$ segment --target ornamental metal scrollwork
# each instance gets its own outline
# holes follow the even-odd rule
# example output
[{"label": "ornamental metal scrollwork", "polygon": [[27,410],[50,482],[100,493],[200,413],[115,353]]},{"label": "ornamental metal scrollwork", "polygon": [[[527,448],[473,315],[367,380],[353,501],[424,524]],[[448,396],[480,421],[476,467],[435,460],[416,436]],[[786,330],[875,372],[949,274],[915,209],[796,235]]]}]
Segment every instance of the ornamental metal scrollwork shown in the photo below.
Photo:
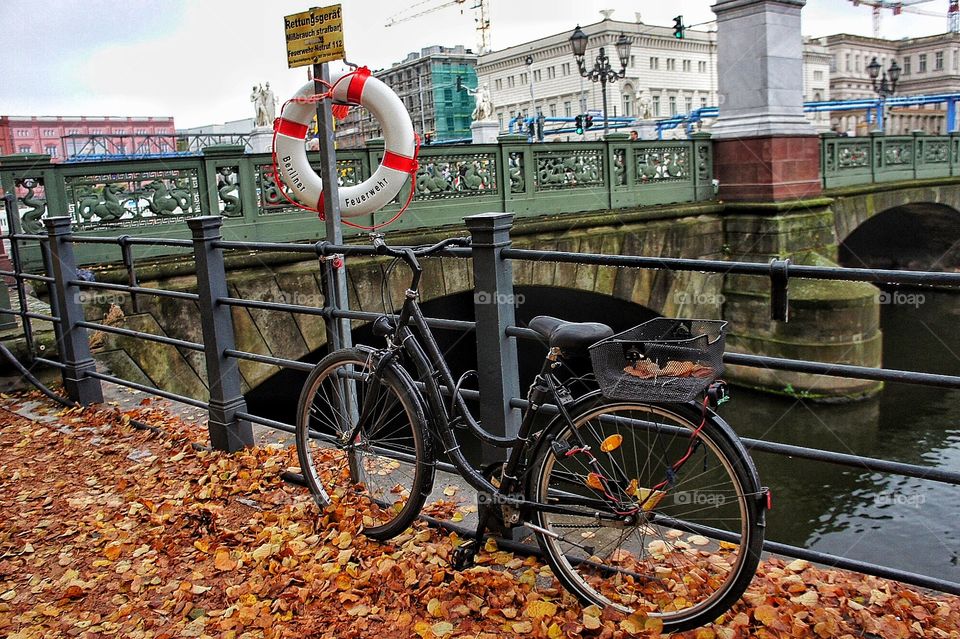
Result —
[{"label": "ornamental metal scrollwork", "polygon": [[944,141],[925,141],[923,149],[923,159],[924,163],[947,163],[949,160],[949,152],[948,143]]},{"label": "ornamental metal scrollwork", "polygon": [[78,231],[104,226],[117,227],[134,227],[173,223],[185,220],[189,216],[202,212],[200,200],[198,173],[196,169],[149,171],[65,177],[65,186],[69,213]]},{"label": "ornamental metal scrollwork", "polygon": [[43,232],[43,226],[41,219],[45,216],[47,208],[46,199],[42,196],[45,193],[42,178],[25,178],[17,181],[16,186],[25,189],[25,194],[19,197],[18,201],[29,208],[24,212],[20,214],[20,223],[22,231],[28,234],[37,234]]},{"label": "ornamental metal scrollwork", "polygon": [[637,183],[641,183],[672,181],[678,181],[689,179],[689,171],[688,152],[686,147],[662,147],[644,148],[637,149],[635,157],[637,165],[636,169]]},{"label": "ornamental metal scrollwork", "polygon": [[886,145],[884,156],[885,165],[902,165],[912,163],[912,144],[905,143],[899,144],[890,144]]},{"label": "ornamental metal scrollwork", "polygon": [[613,155],[613,165],[612,169],[614,180],[614,184],[617,186],[626,186],[627,182],[626,173],[626,149],[615,149]]},{"label": "ornamental metal scrollwork", "polygon": [[243,208],[240,196],[239,181],[239,167],[235,166],[219,166],[217,170],[216,178],[220,212],[224,217],[237,217],[242,216]]},{"label": "ornamental metal scrollwork", "polygon": [[536,190],[549,190],[565,188],[580,188],[600,186],[604,185],[602,151],[598,149],[587,149],[564,152],[555,152],[537,153],[535,157],[536,165]]},{"label": "ornamental metal scrollwork", "polygon": [[869,154],[867,144],[857,144],[855,145],[844,145],[839,147],[837,164],[839,169],[862,167],[869,167]]},{"label": "ornamental metal scrollwork", "polygon": [[511,193],[523,193],[525,190],[525,183],[523,173],[523,154],[519,152],[510,152],[509,157],[508,171],[510,182],[510,189]]},{"label": "ornamental metal scrollwork", "polygon": [[415,196],[417,200],[444,198],[454,198],[497,194],[495,157],[490,154],[422,157],[415,179]]},{"label": "ornamental metal scrollwork", "polygon": [[[268,215],[299,212],[304,211],[291,202],[292,198],[289,194],[289,189],[275,176],[273,164],[262,164],[255,167],[255,179],[258,198],[257,203],[260,215]],[[361,161],[356,159],[337,159],[338,186],[350,186],[358,184],[364,180],[363,169]],[[311,164],[313,169],[319,173],[319,167]]]},{"label": "ornamental metal scrollwork", "polygon": [[712,175],[710,163],[710,147],[706,144],[698,144],[696,148],[697,164],[698,178],[702,181],[708,181],[712,179]]}]

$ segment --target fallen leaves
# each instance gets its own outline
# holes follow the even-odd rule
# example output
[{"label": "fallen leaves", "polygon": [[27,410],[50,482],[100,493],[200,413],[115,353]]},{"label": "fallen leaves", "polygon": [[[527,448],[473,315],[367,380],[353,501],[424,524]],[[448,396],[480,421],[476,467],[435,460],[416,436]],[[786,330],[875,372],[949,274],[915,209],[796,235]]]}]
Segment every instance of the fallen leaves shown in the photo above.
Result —
[{"label": "fallen leaves", "polygon": [[[535,637],[539,639],[657,637],[663,632],[661,619],[642,613],[626,616],[595,606],[581,607],[538,560],[513,555],[487,540],[476,567],[459,573],[448,566],[457,538],[417,524],[387,544],[365,538],[363,504],[343,500],[321,512],[304,489],[281,482],[279,474],[297,463],[293,448],[263,447],[230,454],[194,450],[189,443],[206,439],[206,430],[184,423],[151,402],[126,413],[109,408],[62,411],[54,422],[42,426],[0,410],[0,635],[12,639],[122,637],[133,639],[191,637],[278,639],[298,637],[421,637],[425,639]],[[766,560],[744,598],[712,625],[672,636],[685,639],[745,639],[749,637],[921,637],[953,639],[960,624],[958,598],[922,594],[885,580],[817,568],[802,560],[786,562],[775,558]],[[459,500],[434,502],[432,511],[453,518],[469,511],[462,488],[440,484],[442,496]],[[698,552],[706,548],[698,535],[681,534],[682,539],[651,539],[647,549],[654,558],[668,556],[671,545],[683,541]],[[664,495],[633,483],[626,490],[633,497],[655,503]],[[130,427],[131,418],[162,428],[165,438]],[[656,574],[671,580],[674,572],[665,568]],[[601,477],[586,478],[602,491]]]}]

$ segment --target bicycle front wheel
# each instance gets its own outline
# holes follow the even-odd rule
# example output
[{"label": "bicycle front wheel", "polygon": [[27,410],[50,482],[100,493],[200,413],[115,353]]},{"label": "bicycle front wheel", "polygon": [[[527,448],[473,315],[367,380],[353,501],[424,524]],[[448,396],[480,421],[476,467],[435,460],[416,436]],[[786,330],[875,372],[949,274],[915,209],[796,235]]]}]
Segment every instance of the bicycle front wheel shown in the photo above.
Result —
[{"label": "bicycle front wheel", "polygon": [[[343,497],[357,498],[363,510],[364,533],[371,538],[388,539],[405,530],[420,511],[432,485],[434,467],[429,440],[425,437],[426,419],[416,391],[408,379],[388,367],[374,380],[375,361],[367,349],[350,348],[337,351],[322,359],[309,376],[300,397],[297,410],[296,445],[302,472],[317,503],[323,507]],[[366,409],[366,414],[358,431],[357,424]]]},{"label": "bicycle front wheel", "polygon": [[762,543],[762,527],[756,473],[748,456],[729,430],[707,416],[696,438],[691,437],[704,420],[700,409],[689,405],[662,406],[639,403],[602,403],[573,417],[573,427],[558,418],[544,435],[529,478],[528,498],[547,507],[534,513],[538,541],[557,579],[585,603],[612,607],[626,615],[638,611],[662,620],[666,631],[686,630],[712,621],[740,598],[756,571]]}]

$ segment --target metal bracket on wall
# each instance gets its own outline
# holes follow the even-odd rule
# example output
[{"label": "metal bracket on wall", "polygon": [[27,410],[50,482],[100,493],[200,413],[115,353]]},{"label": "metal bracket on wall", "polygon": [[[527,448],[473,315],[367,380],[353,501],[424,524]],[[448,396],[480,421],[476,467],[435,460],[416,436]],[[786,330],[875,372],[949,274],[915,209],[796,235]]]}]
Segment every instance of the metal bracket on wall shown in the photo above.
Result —
[{"label": "metal bracket on wall", "polygon": [[775,258],[770,261],[771,296],[771,320],[789,322],[789,312],[788,271],[790,263],[790,259],[782,260]]}]

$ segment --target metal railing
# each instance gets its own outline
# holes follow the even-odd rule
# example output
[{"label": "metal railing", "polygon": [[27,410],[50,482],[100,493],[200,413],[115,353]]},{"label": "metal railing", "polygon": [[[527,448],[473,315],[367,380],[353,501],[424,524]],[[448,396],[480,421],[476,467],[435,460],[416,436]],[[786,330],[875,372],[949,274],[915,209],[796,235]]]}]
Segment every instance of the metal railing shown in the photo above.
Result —
[{"label": "metal railing", "polygon": [[[179,340],[84,321],[77,292],[97,284],[77,279],[73,247],[88,243],[112,244],[123,250],[125,238],[81,237],[71,234],[69,217],[47,219],[45,235],[14,233],[8,237],[14,246],[22,242],[38,243],[47,259],[47,276],[39,282],[50,285],[53,319],[57,342],[59,359],[34,357],[35,361],[60,368],[69,398],[84,404],[102,401],[101,381],[110,382],[208,410],[208,430],[212,447],[230,452],[253,444],[251,423],[292,433],[293,426],[248,412],[240,387],[239,361],[247,360],[300,371],[311,370],[311,364],[236,348],[230,311],[233,306],[321,317],[332,332],[337,318],[373,320],[378,314],[328,307],[317,307],[235,298],[227,293],[224,264],[224,251],[281,251],[314,255],[323,259],[346,253],[375,256],[373,246],[340,246],[322,242],[309,245],[223,240],[221,218],[210,216],[188,220],[197,279],[197,293],[111,284],[111,288],[132,295],[164,295],[198,303],[201,313],[202,343]],[[697,270],[710,273],[751,275],[770,279],[772,290],[783,286],[783,291],[770,297],[787,306],[785,280],[791,278],[912,284],[921,283],[960,288],[960,274],[764,264],[705,260],[685,260],[515,249],[510,247],[511,214],[494,214],[470,217],[466,223],[478,240],[472,249],[448,249],[444,257],[472,260],[475,290],[487,294],[474,296],[478,321],[430,320],[439,328],[476,331],[479,367],[509,372],[506,376],[479,375],[479,393],[469,392],[469,398],[506,398],[506,402],[484,401],[484,427],[494,433],[509,435],[515,412],[528,404],[516,391],[516,348],[503,348],[512,339],[543,339],[527,328],[502,324],[503,317],[512,317],[513,284],[510,263],[524,260],[586,264],[643,269]],[[209,390],[207,402],[96,371],[88,346],[88,330],[103,330],[204,353]],[[960,485],[960,472],[746,437],[743,443],[752,451],[956,485]],[[825,375],[960,389],[958,376],[729,353],[723,358],[730,364]],[[914,585],[960,595],[960,583],[767,540],[763,546],[766,551],[905,582]],[[20,316],[27,334],[34,314],[26,313],[21,296],[21,311],[2,311]],[[15,249],[13,256],[18,287],[31,276],[23,272]],[[491,321],[491,307],[510,305]],[[140,238],[136,245],[149,247],[153,239]],[[324,292],[331,290],[329,276],[324,276]]]},{"label": "metal railing", "polygon": [[834,133],[821,133],[821,172],[824,188],[830,188],[906,180],[960,176],[960,133],[934,137],[918,131],[912,135],[889,136],[876,132],[867,137],[841,137]]},{"label": "metal railing", "polygon": [[[525,217],[606,210],[710,200],[713,196],[712,146],[708,134],[684,141],[631,142],[626,135],[614,134],[605,141],[529,144],[524,136],[501,136],[499,143],[456,147],[421,147],[417,173],[404,186],[395,203],[385,208],[378,220],[388,219],[414,189],[412,206],[391,228],[406,230],[461,224],[464,216],[491,211],[509,211]],[[316,213],[293,207],[282,194],[274,173],[271,154],[245,154],[242,146],[208,146],[202,156],[52,165],[47,155],[15,155],[0,157],[0,188],[16,195],[19,225],[27,233],[39,233],[49,212],[70,215],[73,233],[79,237],[122,234],[137,237],[190,239],[186,218],[213,214],[224,217],[223,236],[235,241],[304,241],[305,222],[315,220]],[[371,142],[366,149],[337,152],[337,168],[341,186],[357,185],[369,178],[379,165],[384,151],[382,143]],[[76,246],[78,264],[94,264],[116,259],[116,253],[94,243]],[[43,263],[35,247],[24,247],[23,265],[39,269]],[[155,245],[138,253],[144,258],[176,252],[167,245]],[[351,220],[370,227],[375,221],[371,214]],[[309,153],[316,169],[320,155]]]}]

